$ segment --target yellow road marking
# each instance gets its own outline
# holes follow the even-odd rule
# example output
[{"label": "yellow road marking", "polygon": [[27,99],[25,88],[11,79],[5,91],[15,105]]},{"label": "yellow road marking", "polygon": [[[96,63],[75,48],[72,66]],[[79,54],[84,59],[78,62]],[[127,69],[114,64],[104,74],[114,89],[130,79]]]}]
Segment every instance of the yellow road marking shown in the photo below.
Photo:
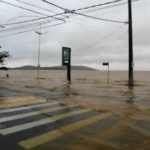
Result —
[{"label": "yellow road marking", "polygon": [[53,120],[57,120],[61,119],[75,115],[80,114],[85,112],[92,111],[88,109],[82,109],[80,110],[79,110],[67,113],[59,115],[52,117],[50,118]]},{"label": "yellow road marking", "polygon": [[75,106],[62,106],[60,107],[53,108],[41,110],[40,111],[36,111],[28,113],[22,114],[11,116],[0,118],[0,122],[4,122],[14,120],[23,118],[36,115],[41,114],[48,112],[50,112],[54,111],[68,108],[73,107]]},{"label": "yellow road marking", "polygon": [[47,101],[45,100],[37,100],[35,101],[23,102],[19,102],[12,104],[14,103],[10,104],[0,104],[0,108],[7,108],[19,106],[31,104],[37,103],[41,103]]},{"label": "yellow road marking", "polygon": [[81,109],[83,110],[79,110],[72,112],[66,113],[61,115],[55,116],[51,118],[42,119],[37,121],[32,122],[23,124],[8,128],[0,130],[0,133],[4,135],[5,135],[21,131],[27,129],[42,125],[47,123],[54,122],[54,120],[56,120],[64,118],[71,116],[72,116],[86,112],[91,111],[87,109]]},{"label": "yellow road marking", "polygon": [[84,127],[99,121],[112,115],[112,113],[104,113],[100,115],[99,115],[83,120],[66,126],[58,129],[59,130],[55,130],[39,136],[17,143],[26,149],[29,149],[39,145],[43,144],[59,137],[63,135],[69,133],[67,132],[71,132]]},{"label": "yellow road marking", "polygon": [[28,106],[26,107],[33,108],[45,106],[47,106],[59,104],[60,103],[54,102],[50,103],[46,103],[37,105]]},{"label": "yellow road marking", "polygon": [[34,100],[32,101],[39,100],[45,100],[43,99],[42,99],[34,97],[17,97],[15,98],[9,98],[5,99],[2,101],[0,101],[0,104],[10,103],[14,103],[24,101],[29,101]]},{"label": "yellow road marking", "polygon": [[116,147],[109,146],[107,142],[109,141],[118,135],[122,132],[126,130],[125,129],[129,126],[127,125],[132,125],[138,122],[138,120],[135,120],[131,118],[126,118],[108,129],[104,131],[92,138],[90,138],[82,143],[83,144],[80,144],[68,150],[86,149],[88,150],[88,147],[93,147],[93,149],[96,147],[100,149],[101,147],[101,149],[105,148],[106,150],[106,146],[108,148],[112,147],[110,148],[113,150],[113,148],[116,149],[118,148]]},{"label": "yellow road marking", "polygon": [[66,106],[63,106],[54,108],[46,109],[38,111],[37,112],[37,113],[42,114],[48,112],[50,112],[63,109],[74,107],[73,105],[68,106],[70,105]]}]

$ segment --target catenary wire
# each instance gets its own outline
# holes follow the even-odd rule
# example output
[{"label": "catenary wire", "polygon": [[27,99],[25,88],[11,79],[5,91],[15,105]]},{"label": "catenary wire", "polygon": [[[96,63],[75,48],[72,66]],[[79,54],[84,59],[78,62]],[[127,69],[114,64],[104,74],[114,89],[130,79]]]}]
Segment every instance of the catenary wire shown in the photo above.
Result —
[{"label": "catenary wire", "polygon": [[[15,0],[17,1],[25,4],[28,5],[41,9],[47,11],[51,12],[56,14],[56,12],[50,10],[45,8],[40,7],[36,5],[31,4],[20,0]],[[62,16],[67,17],[65,15]]]},{"label": "catenary wire", "polygon": [[[1,0],[0,2],[5,3],[9,5],[11,5],[25,10],[35,13],[49,17],[48,15],[38,12],[32,10],[19,6],[6,2]],[[58,18],[54,18],[60,20],[64,22],[66,21]],[[49,16],[53,18],[55,17],[51,16]]]},{"label": "catenary wire", "polygon": [[[64,13],[59,13],[59,14],[56,14],[51,16],[43,17],[38,19],[28,20],[27,21],[22,21],[23,22],[11,23],[11,24],[2,24],[2,25],[13,25],[13,24],[25,23],[25,22],[29,22],[29,21],[35,21],[40,19],[45,19],[50,17],[54,17],[54,16],[63,15]],[[92,17],[92,16],[83,15],[84,14],[76,13],[76,12],[74,12],[75,10],[73,10],[74,13],[78,14],[78,15],[83,15],[83,16],[90,17],[90,18],[95,18],[95,19],[98,19],[98,18],[95,17]],[[99,19],[101,20],[104,20],[104,21],[112,21],[112,20],[108,20],[108,19],[100,19],[100,18]],[[0,1],[0,2],[3,2],[14,6],[13,4],[7,3],[8,2]],[[118,22],[118,23],[126,23],[126,22],[113,21],[113,22]],[[15,6],[20,8],[20,6]],[[24,9],[28,10],[29,9],[23,8]],[[35,11],[29,10],[30,11],[34,12]],[[116,1],[113,1],[113,2],[116,2]],[[96,7],[96,5],[94,5]],[[71,13],[73,13],[71,12]],[[117,0],[118,1],[118,0]],[[119,1],[120,1],[120,0]],[[112,3],[112,2],[111,2]],[[100,4],[99,4],[100,5]],[[102,4],[101,4],[102,5]],[[93,6],[92,6],[93,7]],[[82,8],[83,9],[83,8]],[[80,9],[81,10],[81,9]],[[69,11],[70,12],[70,11]],[[68,12],[67,13],[68,13]],[[43,14],[42,14],[43,15]],[[57,18],[58,19],[58,18]],[[63,20],[64,21],[64,20]]]},{"label": "catenary wire", "polygon": [[[13,23],[5,24],[0,24],[1,25],[5,26],[8,25],[12,25],[24,23],[29,22],[40,20],[46,19],[52,17],[58,16],[63,14],[65,13],[58,13],[60,14],[56,14],[51,16],[43,17],[36,19],[29,20],[17,22]],[[57,17],[57,19],[58,19],[58,18]]]},{"label": "catenary wire", "polygon": [[[102,28],[108,31],[113,31],[115,30],[111,29],[100,27],[93,26],[84,24],[71,21],[68,22],[70,23],[77,24],[83,26],[94,28],[98,29],[102,29]],[[116,31],[119,32],[125,32],[123,31]]]},{"label": "catenary wire", "polygon": [[20,0],[14,0],[28,5],[41,9],[44,10],[54,13],[56,13],[48,9],[44,8],[31,4],[28,3]]},{"label": "catenary wire", "polygon": [[[109,8],[113,8],[114,7],[123,5],[128,3],[129,2],[125,2],[123,3],[122,3],[114,5],[108,6],[101,8],[94,9],[87,11],[81,12],[84,13],[88,13],[101,10]],[[131,2],[135,2],[140,0],[134,0]]]},{"label": "catenary wire", "polygon": [[88,52],[85,54],[84,55],[91,53],[96,51],[101,50],[101,49],[106,47],[114,42],[126,34],[128,32],[123,33],[121,36],[120,36],[114,40],[107,44],[99,48],[99,49]]},{"label": "catenary wire", "polygon": [[110,22],[123,23],[129,23],[127,22],[118,21],[112,20],[104,19],[91,16],[90,16],[83,14],[74,12],[72,13],[76,14],[86,17],[98,20],[109,21]]},{"label": "catenary wire", "polygon": [[1,30],[0,31],[1,33],[5,32],[3,33],[8,32],[13,32],[17,30],[21,30],[27,28],[32,28],[36,26],[39,26],[41,24],[42,25],[50,23],[46,21],[42,21],[44,22],[39,22],[32,24],[25,25],[23,26],[19,26],[12,28]]},{"label": "catenary wire", "polygon": [[7,22],[17,19],[23,17],[40,17],[38,16],[19,16],[12,19],[9,19]]},{"label": "catenary wire", "polygon": [[0,10],[5,11],[12,13],[23,15],[28,15],[26,14],[20,13],[8,10],[2,9],[0,7]]},{"label": "catenary wire", "polygon": [[[0,37],[1,38],[14,35],[23,33],[27,32],[36,31],[34,30],[39,30],[40,28],[35,28],[37,29],[28,30],[20,32],[7,35],[1,36]],[[52,26],[41,27],[41,30],[42,29],[51,27],[64,24],[65,23],[58,23],[60,24],[50,25]]]},{"label": "catenary wire", "polygon": [[84,48],[74,51],[72,52],[76,52],[84,50],[93,46],[99,43],[112,35],[124,26],[123,24],[121,27],[120,27],[116,30],[111,33],[102,39],[97,41],[97,42],[94,43]]},{"label": "catenary wire", "polygon": [[[101,4],[95,5],[89,7],[79,8],[81,9],[71,10],[72,11],[77,11],[91,8],[99,6],[107,5],[113,3],[123,1],[121,0],[115,0],[117,1],[113,1]],[[68,10],[64,8],[52,3],[45,0],[42,0],[45,2],[56,7],[64,10],[64,11]]]},{"label": "catenary wire", "polygon": [[[110,26],[116,29],[117,27],[118,29],[118,26],[111,24],[107,22],[107,24],[104,20],[104,22],[101,22],[101,24],[97,23],[97,25],[105,24],[109,25],[110,28]],[[80,22],[80,20],[85,22],[85,21],[90,23],[94,23],[94,24],[96,23],[88,20],[76,18],[69,18],[72,19],[79,20]]]}]

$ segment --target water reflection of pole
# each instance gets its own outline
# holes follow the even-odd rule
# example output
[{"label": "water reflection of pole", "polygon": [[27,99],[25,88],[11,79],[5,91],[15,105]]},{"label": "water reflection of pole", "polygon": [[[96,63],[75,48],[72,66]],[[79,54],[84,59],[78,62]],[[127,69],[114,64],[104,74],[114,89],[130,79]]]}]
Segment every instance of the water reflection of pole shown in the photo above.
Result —
[{"label": "water reflection of pole", "polygon": [[126,101],[127,103],[133,105],[135,96],[133,90],[133,88],[129,88],[129,95],[127,100]]}]

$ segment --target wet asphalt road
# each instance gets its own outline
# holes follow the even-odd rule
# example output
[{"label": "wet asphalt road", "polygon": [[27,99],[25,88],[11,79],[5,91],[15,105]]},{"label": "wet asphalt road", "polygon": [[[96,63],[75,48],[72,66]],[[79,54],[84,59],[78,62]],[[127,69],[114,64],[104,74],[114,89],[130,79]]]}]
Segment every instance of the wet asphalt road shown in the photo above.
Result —
[{"label": "wet asphalt road", "polygon": [[[143,121],[136,119],[131,118],[109,112],[96,111],[82,108],[75,106],[60,104],[53,100],[48,100],[40,98],[29,96],[22,96],[19,92],[18,94],[10,93],[6,96],[10,98],[5,98],[5,94],[3,91],[3,99],[1,96],[0,103],[0,150],[24,150],[28,149],[33,150],[74,150],[78,149],[83,150],[116,150],[120,149],[137,150],[149,150],[150,146],[149,135],[150,128],[149,125],[149,121]],[[144,129],[141,133],[140,126],[143,126],[145,130]]]}]

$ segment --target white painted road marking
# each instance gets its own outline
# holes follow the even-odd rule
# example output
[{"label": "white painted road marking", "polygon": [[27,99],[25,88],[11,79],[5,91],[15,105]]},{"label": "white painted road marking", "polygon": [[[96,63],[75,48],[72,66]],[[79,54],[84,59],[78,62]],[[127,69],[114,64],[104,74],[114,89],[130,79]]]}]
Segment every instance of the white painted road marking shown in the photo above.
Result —
[{"label": "white painted road marking", "polygon": [[5,129],[0,130],[0,133],[4,135],[10,134],[13,133],[27,129],[42,125],[52,122],[53,122],[55,121],[49,118],[48,119],[44,119],[37,121],[36,121],[29,123],[24,124],[12,127]]},{"label": "white painted road marking", "polygon": [[4,122],[14,120],[23,118],[31,116],[38,115],[38,113],[36,112],[33,112],[29,113],[18,115],[8,117],[2,118],[0,118],[0,122]]},{"label": "white painted road marking", "polygon": [[30,106],[18,108],[14,108],[2,110],[0,110],[0,113],[4,113],[17,111],[31,109],[29,108],[34,108],[39,107],[53,105],[58,104],[60,104],[55,102],[53,103],[40,104],[36,105]]},{"label": "white painted road marking", "polygon": [[19,125],[12,127],[4,129],[1,129],[0,132],[1,134],[5,135],[13,133],[27,129],[42,125],[47,123],[54,122],[52,121],[56,120],[72,116],[87,112],[91,111],[87,109],[81,109],[83,110],[79,110],[63,114],[54,116],[50,118],[46,119],[42,119],[38,121],[35,121],[33,122],[20,125]]},{"label": "white painted road marking", "polygon": [[10,121],[23,118],[32,116],[37,115],[44,113],[55,111],[63,109],[68,109],[66,108],[75,107],[73,106],[59,106],[61,107],[57,107],[48,109],[41,110],[34,112],[27,113],[19,115],[11,116],[10,117],[0,118],[0,123],[3,122]]}]

